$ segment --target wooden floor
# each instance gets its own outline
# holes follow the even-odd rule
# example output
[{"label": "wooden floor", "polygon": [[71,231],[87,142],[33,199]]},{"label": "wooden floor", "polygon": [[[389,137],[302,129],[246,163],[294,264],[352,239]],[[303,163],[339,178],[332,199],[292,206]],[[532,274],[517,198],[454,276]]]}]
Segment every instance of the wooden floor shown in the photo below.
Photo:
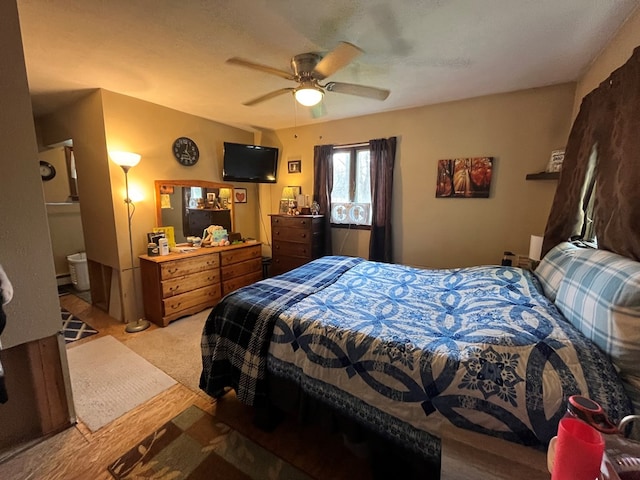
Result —
[{"label": "wooden floor", "polygon": [[[373,477],[369,462],[357,456],[344,446],[340,436],[330,433],[320,426],[311,427],[298,425],[293,419],[287,419],[270,434],[253,426],[251,409],[240,404],[231,392],[217,403],[201,391],[196,392],[179,383],[164,392],[93,433],[81,423],[14,455],[0,464],[0,479],[13,480],[106,480],[112,478],[105,468],[144,438],[190,405],[195,405],[210,413],[316,479],[336,479],[365,480]],[[144,335],[157,327],[153,325],[146,331],[131,334],[124,331],[124,325],[73,295],[60,296],[61,305],[97,329],[99,334],[71,343],[68,349],[106,335],[111,335],[125,344],[134,336]]]}]

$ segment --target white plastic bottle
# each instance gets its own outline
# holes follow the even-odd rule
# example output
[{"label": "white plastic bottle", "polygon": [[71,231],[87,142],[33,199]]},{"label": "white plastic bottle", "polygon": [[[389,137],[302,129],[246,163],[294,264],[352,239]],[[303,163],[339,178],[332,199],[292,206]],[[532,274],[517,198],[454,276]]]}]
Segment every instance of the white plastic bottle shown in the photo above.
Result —
[{"label": "white plastic bottle", "polygon": [[166,238],[160,238],[158,242],[159,244],[159,250],[160,255],[167,255],[169,254],[169,250],[168,241]]}]

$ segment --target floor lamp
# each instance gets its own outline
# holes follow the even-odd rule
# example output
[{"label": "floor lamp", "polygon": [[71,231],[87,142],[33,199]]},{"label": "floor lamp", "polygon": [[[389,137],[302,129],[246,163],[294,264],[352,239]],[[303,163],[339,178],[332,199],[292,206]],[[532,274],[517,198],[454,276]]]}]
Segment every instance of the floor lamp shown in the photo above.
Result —
[{"label": "floor lamp", "polygon": [[[135,276],[134,257],[132,237],[132,218],[135,211],[135,205],[131,199],[129,194],[128,175],[129,170],[138,164],[141,158],[139,154],[129,152],[113,151],[108,154],[114,162],[122,168],[125,176],[126,199],[124,200],[127,205],[128,228],[129,238],[130,257],[132,277],[134,306],[134,311],[137,312],[137,288]],[[151,325],[148,320],[138,317],[138,319],[127,323],[125,331],[129,333],[139,332],[147,329]]]}]

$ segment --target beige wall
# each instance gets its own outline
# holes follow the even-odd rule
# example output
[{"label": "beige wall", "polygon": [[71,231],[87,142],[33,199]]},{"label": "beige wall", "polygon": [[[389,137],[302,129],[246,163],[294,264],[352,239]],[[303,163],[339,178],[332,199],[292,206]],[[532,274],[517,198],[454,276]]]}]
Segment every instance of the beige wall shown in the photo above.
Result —
[{"label": "beige wall", "polygon": [[[127,292],[133,292],[128,231],[124,172],[108,158],[108,150],[124,150],[142,154],[141,163],[128,173],[131,198],[141,197],[135,201],[135,211],[132,221],[134,264],[138,267],[137,256],[146,252],[146,235],[155,225],[154,181],[158,179],[221,181],[223,140],[250,144],[253,137],[252,133],[157,105],[103,90],[96,90],[72,105],[39,120],[39,131],[44,145],[55,144],[68,139],[72,140],[77,165],[81,215],[87,256],[91,260],[114,269],[112,297],[108,312],[116,318],[131,321],[142,315],[142,300],[138,297],[136,307]],[[249,200],[247,204],[238,205],[235,210],[236,229],[246,236],[258,237],[258,219],[256,214],[257,186],[237,184],[248,188]],[[200,151],[200,160],[194,166],[186,167],[179,164],[172,155],[172,141],[181,136],[188,136],[197,143]]]},{"label": "beige wall", "polygon": [[56,334],[60,327],[60,317],[51,244],[49,238],[42,183],[40,179],[37,148],[16,6],[15,1],[2,1],[0,5],[0,95],[1,99],[0,118],[0,162],[2,169],[0,180],[0,203],[2,228],[0,228],[0,261],[12,282],[14,289],[14,299],[5,308],[8,318],[8,324],[1,338],[3,347],[6,348]]},{"label": "beige wall", "polygon": [[[277,185],[262,188],[263,205],[269,205],[262,215],[277,212],[281,189],[285,185],[301,185],[304,193],[312,193],[313,146],[317,144],[343,144],[367,141],[373,138],[397,136],[398,142],[394,181],[393,216],[394,262],[433,267],[451,267],[500,262],[504,249],[527,254],[530,235],[543,233],[557,181],[525,181],[526,173],[544,171],[552,150],[564,147],[569,131],[575,84],[557,86],[484,97],[285,130],[263,135],[263,141],[280,146],[282,150]],[[494,156],[494,172],[490,199],[435,199],[436,160],[472,156]],[[333,229],[334,254],[368,256],[368,232]],[[287,174],[287,160],[302,159],[302,174]]]},{"label": "beige wall", "polygon": [[[3,363],[10,401],[0,406],[0,448],[15,442],[36,437],[41,432],[37,395],[43,396],[46,392],[36,392],[34,378],[44,381],[54,381],[50,374],[59,366],[53,362],[44,370],[34,360],[38,357],[32,349],[31,356],[25,354],[24,344],[44,338],[55,336],[60,328],[61,319],[57,295],[51,245],[49,237],[42,184],[39,173],[35,131],[33,122],[16,5],[15,0],[2,0],[0,4],[0,135],[0,164],[2,171],[0,178],[0,261],[14,287],[14,298],[4,309],[7,315],[7,325],[1,337],[3,350],[0,354]],[[50,357],[64,358],[64,346],[60,352],[50,351]]]}]

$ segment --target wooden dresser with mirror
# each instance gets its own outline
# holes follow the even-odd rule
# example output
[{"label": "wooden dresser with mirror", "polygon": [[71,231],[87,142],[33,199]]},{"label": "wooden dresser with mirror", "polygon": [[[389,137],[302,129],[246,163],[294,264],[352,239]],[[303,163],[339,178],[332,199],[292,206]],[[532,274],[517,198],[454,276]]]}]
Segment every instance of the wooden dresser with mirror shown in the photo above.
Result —
[{"label": "wooden dresser with mirror", "polygon": [[[245,243],[223,247],[199,248],[189,252],[158,256],[140,255],[140,266],[145,317],[160,326],[166,326],[172,321],[216,305],[223,296],[239,288],[262,279],[261,243]],[[233,198],[233,185],[193,180],[178,181],[172,180],[156,180],[155,185],[157,226],[173,226],[176,244],[186,243],[188,236],[202,236],[204,228],[210,225],[221,225],[229,232],[234,231]]]}]

